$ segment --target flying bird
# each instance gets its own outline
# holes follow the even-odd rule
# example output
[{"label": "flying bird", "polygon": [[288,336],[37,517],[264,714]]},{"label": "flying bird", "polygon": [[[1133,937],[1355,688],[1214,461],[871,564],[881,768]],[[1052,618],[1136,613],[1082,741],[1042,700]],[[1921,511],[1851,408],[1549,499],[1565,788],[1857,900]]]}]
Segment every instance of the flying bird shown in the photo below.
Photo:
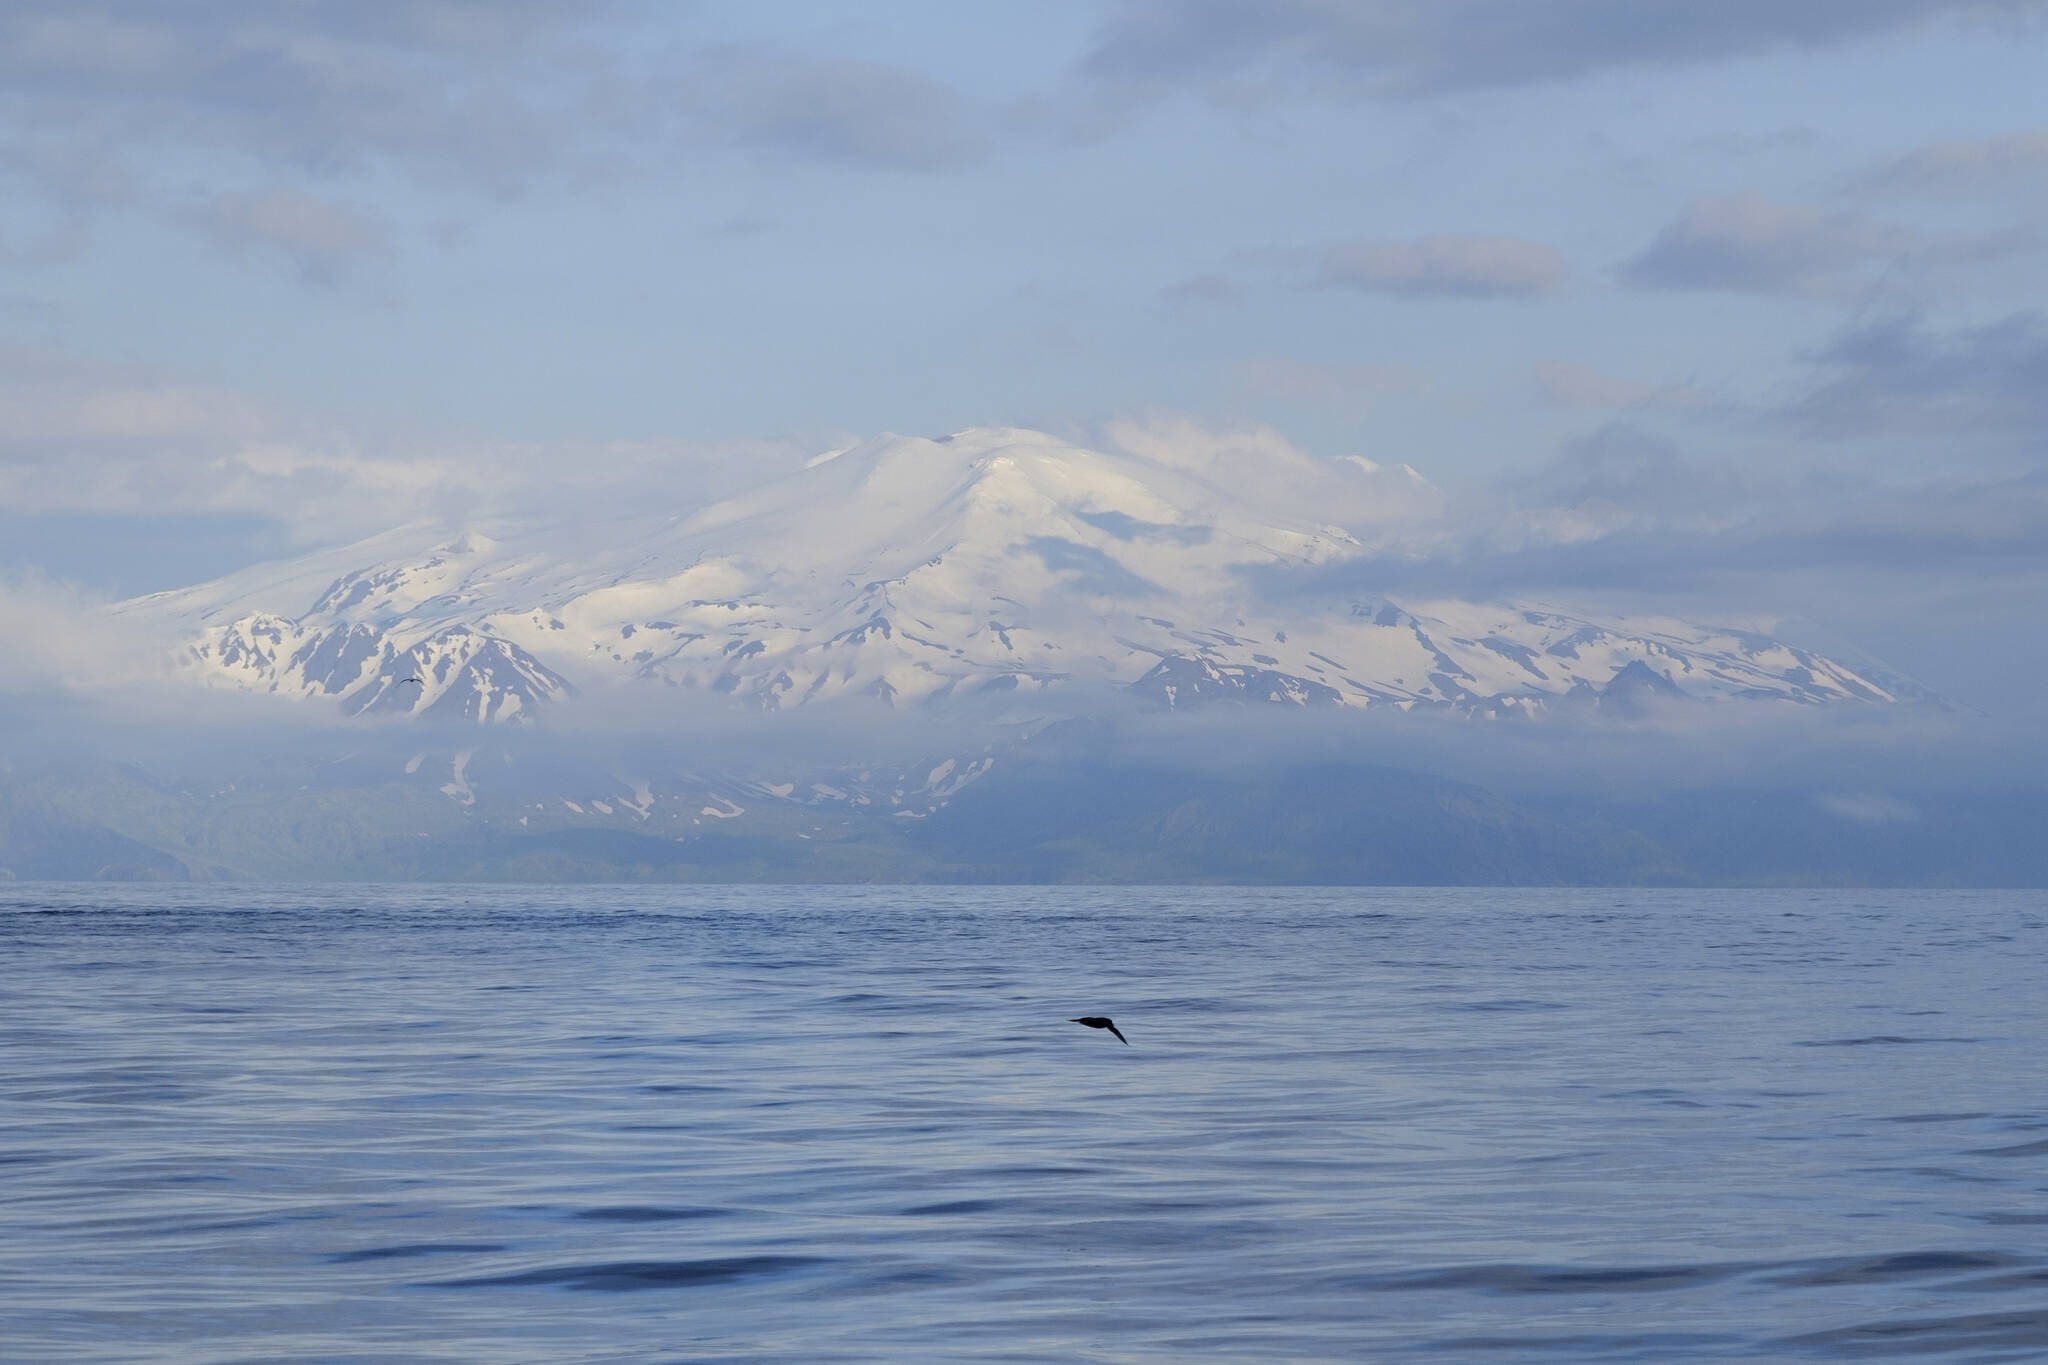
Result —
[{"label": "flying bird", "polygon": [[404,685],[408,683],[419,684],[424,686],[424,680],[417,676],[410,676],[397,685]]},{"label": "flying bird", "polygon": [[1096,1029],[1107,1029],[1128,1047],[1128,1041],[1116,1027],[1110,1017],[1091,1016],[1068,1020]]}]

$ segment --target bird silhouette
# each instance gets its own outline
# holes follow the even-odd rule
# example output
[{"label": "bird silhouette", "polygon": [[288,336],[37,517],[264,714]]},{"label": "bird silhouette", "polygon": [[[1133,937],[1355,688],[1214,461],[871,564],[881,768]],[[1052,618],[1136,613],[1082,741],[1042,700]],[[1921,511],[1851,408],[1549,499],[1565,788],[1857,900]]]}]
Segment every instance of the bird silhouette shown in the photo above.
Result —
[{"label": "bird silhouette", "polygon": [[1116,1027],[1110,1017],[1090,1016],[1068,1020],[1096,1029],[1107,1029],[1128,1047],[1128,1041]]},{"label": "bird silhouette", "polygon": [[417,676],[411,676],[401,681],[398,685],[404,685],[408,683],[418,684],[424,686],[424,680]]}]

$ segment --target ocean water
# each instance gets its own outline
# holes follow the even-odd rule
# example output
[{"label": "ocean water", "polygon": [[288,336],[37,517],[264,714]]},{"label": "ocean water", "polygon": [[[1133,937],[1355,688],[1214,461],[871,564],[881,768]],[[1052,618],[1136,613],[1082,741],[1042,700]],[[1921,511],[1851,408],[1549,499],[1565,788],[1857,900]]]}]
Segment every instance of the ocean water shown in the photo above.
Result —
[{"label": "ocean water", "polygon": [[[0,1358],[9,1362],[1316,1361],[2048,1361],[2048,899],[2039,893],[779,888],[134,888],[0,885]],[[1065,1022],[1108,1013],[1130,1040]]]}]

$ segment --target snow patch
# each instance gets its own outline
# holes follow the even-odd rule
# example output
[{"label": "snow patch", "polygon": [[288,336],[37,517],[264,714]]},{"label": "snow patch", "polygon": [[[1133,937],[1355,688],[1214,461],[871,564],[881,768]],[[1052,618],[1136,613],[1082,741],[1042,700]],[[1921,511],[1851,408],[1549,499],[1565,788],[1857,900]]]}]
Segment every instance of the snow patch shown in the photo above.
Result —
[{"label": "snow patch", "polygon": [[620,802],[621,806],[634,810],[643,821],[650,817],[653,800],[650,781],[637,779],[628,781],[627,785],[634,794],[633,800]]},{"label": "snow patch", "polygon": [[466,779],[466,771],[475,749],[460,751],[455,757],[452,764],[452,781],[443,785],[438,789],[466,809],[475,807],[475,795]]}]

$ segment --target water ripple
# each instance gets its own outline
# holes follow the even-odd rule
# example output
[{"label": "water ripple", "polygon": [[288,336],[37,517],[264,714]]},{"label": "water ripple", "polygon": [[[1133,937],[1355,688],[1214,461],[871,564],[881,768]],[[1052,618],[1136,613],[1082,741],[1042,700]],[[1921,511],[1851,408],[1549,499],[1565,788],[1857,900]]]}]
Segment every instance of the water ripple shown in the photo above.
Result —
[{"label": "water ripple", "polygon": [[471,1288],[525,1286],[558,1286],[577,1291],[618,1292],[721,1284],[784,1273],[825,1263],[817,1257],[760,1255],[683,1261],[639,1261],[547,1267],[499,1275],[424,1282],[423,1288]]},{"label": "water ripple", "polygon": [[[0,885],[0,1307],[7,1360],[76,1363],[723,1361],[1765,1361],[1903,1359],[1950,1364],[2048,1359],[2048,1204],[2038,1036],[2048,916],[2039,894],[1195,889],[44,887]],[[1095,1013],[1117,1017],[1130,1047],[1066,1021]]]},{"label": "water ripple", "polygon": [[331,1255],[326,1259],[333,1264],[345,1264],[455,1253],[491,1253],[506,1250],[502,1244],[488,1243],[417,1243],[367,1248]]}]

